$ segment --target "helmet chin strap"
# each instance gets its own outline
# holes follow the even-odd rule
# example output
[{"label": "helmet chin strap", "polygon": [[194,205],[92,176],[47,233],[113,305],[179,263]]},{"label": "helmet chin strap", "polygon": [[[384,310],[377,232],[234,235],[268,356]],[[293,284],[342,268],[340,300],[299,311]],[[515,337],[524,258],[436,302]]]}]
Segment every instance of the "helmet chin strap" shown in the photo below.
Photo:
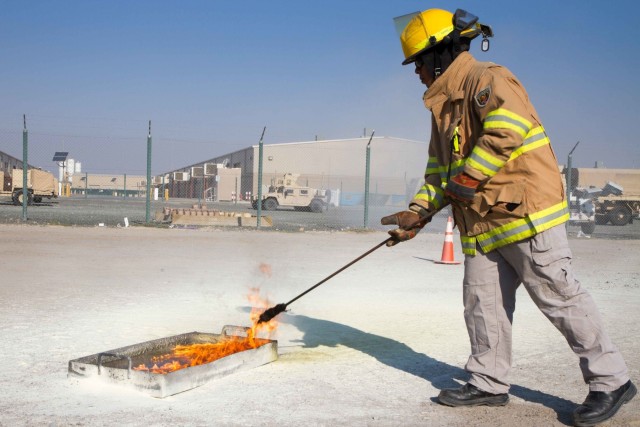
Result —
[{"label": "helmet chin strap", "polygon": [[432,66],[434,79],[442,75],[460,53],[464,51],[468,50],[468,43],[462,42],[458,31],[454,30],[447,38],[441,46],[437,46],[433,48],[423,56],[424,62]]}]

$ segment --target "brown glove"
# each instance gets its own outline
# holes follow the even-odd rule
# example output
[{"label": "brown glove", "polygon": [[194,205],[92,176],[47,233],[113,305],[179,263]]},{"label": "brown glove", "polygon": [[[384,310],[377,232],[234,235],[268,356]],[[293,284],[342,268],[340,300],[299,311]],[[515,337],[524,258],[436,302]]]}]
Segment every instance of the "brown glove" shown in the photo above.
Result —
[{"label": "brown glove", "polygon": [[463,172],[451,178],[445,190],[445,195],[464,204],[468,204],[472,202],[477,189],[480,184],[480,181],[470,176]]},{"label": "brown glove", "polygon": [[387,233],[393,238],[386,243],[387,246],[393,246],[398,243],[412,239],[423,228],[426,223],[422,224],[418,224],[418,222],[423,215],[420,215],[416,210],[427,211],[420,207],[413,210],[411,206],[409,210],[402,211],[391,215],[383,217],[381,220],[381,225],[398,225],[399,228],[391,230]]}]

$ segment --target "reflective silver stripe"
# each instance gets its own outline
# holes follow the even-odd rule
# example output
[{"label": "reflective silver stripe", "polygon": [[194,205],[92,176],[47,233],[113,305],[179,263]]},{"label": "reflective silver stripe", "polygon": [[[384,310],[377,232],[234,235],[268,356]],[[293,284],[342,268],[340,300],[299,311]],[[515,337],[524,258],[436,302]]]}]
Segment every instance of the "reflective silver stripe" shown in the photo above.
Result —
[{"label": "reflective silver stripe", "polygon": [[438,173],[440,172],[440,167],[438,163],[437,158],[433,157],[429,157],[425,173],[426,175]]},{"label": "reflective silver stripe", "polygon": [[528,135],[523,142],[523,145],[512,152],[508,161],[511,161],[523,154],[527,152],[548,144],[550,143],[549,139],[545,132],[543,127],[539,126],[531,131]]},{"label": "reflective silver stripe", "polygon": [[482,167],[486,169],[482,172],[492,171],[494,176],[500,169],[504,166],[504,162],[498,160],[500,159],[494,157],[496,163],[500,163],[500,165],[494,164],[490,162],[482,157],[474,150],[469,157],[469,160],[474,161]]},{"label": "reflective silver stripe", "polygon": [[532,127],[532,123],[515,113],[506,109],[500,108],[499,109],[489,112],[485,118],[483,123],[483,127],[485,130],[490,129],[509,129],[519,134],[523,139],[527,135]]},{"label": "reflective silver stripe", "polygon": [[[540,132],[527,137],[523,142],[524,147],[525,146],[545,138],[547,137],[546,133],[542,129]],[[535,128],[537,129],[533,129],[531,133],[532,133],[538,129],[540,128]]]},{"label": "reflective silver stripe", "polygon": [[416,195],[414,199],[424,200],[433,204],[437,209],[442,205],[444,198],[444,193],[442,189],[431,185],[425,184]]},{"label": "reflective silver stripe", "polygon": [[544,216],[537,213],[512,222],[483,234],[476,236],[481,247],[487,252],[510,243],[515,242],[534,235],[553,226],[568,221],[569,213],[566,201],[544,211]]},{"label": "reflective silver stripe", "polygon": [[509,123],[522,129],[526,135],[530,129],[524,124],[522,122],[505,115],[492,115],[485,118],[484,122],[504,122]]},{"label": "reflective silver stripe", "polygon": [[453,194],[466,200],[472,200],[476,192],[474,188],[467,187],[459,184],[452,179],[447,185],[447,191]]},{"label": "reflective silver stripe", "polygon": [[[453,163],[451,167],[451,177],[455,176],[463,171],[465,164],[465,159],[461,159]],[[442,184],[446,184],[447,176],[449,172],[448,170],[448,166],[440,166],[440,176]]]},{"label": "reflective silver stripe", "polygon": [[461,236],[461,244],[462,250],[464,254],[469,255],[475,256],[476,254],[476,239],[475,237],[471,237]]}]

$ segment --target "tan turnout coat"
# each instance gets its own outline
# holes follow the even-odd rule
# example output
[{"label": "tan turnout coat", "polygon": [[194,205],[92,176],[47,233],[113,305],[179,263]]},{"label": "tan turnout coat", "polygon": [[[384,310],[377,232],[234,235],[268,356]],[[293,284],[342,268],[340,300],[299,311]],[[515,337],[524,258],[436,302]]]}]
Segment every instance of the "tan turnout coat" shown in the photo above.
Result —
[{"label": "tan turnout coat", "polygon": [[485,252],[528,237],[568,220],[569,216],[557,160],[540,120],[523,86],[508,69],[492,63],[476,61],[470,53],[464,51],[424,94],[424,104],[432,113],[432,129],[425,183],[412,202],[429,210],[438,209],[450,202],[443,194],[448,179],[463,171],[482,182],[468,207],[453,203],[455,223],[459,227],[464,252],[473,255],[478,243]]}]

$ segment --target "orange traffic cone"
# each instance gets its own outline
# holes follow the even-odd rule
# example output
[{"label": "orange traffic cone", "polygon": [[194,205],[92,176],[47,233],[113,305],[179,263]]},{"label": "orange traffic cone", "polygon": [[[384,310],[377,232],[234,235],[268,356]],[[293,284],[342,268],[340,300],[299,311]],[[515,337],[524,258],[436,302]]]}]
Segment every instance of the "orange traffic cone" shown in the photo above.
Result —
[{"label": "orange traffic cone", "polygon": [[440,261],[435,261],[436,263],[445,264],[460,264],[460,261],[455,261],[454,257],[453,240],[453,222],[452,217],[448,217],[447,225],[445,235],[441,259]]}]

